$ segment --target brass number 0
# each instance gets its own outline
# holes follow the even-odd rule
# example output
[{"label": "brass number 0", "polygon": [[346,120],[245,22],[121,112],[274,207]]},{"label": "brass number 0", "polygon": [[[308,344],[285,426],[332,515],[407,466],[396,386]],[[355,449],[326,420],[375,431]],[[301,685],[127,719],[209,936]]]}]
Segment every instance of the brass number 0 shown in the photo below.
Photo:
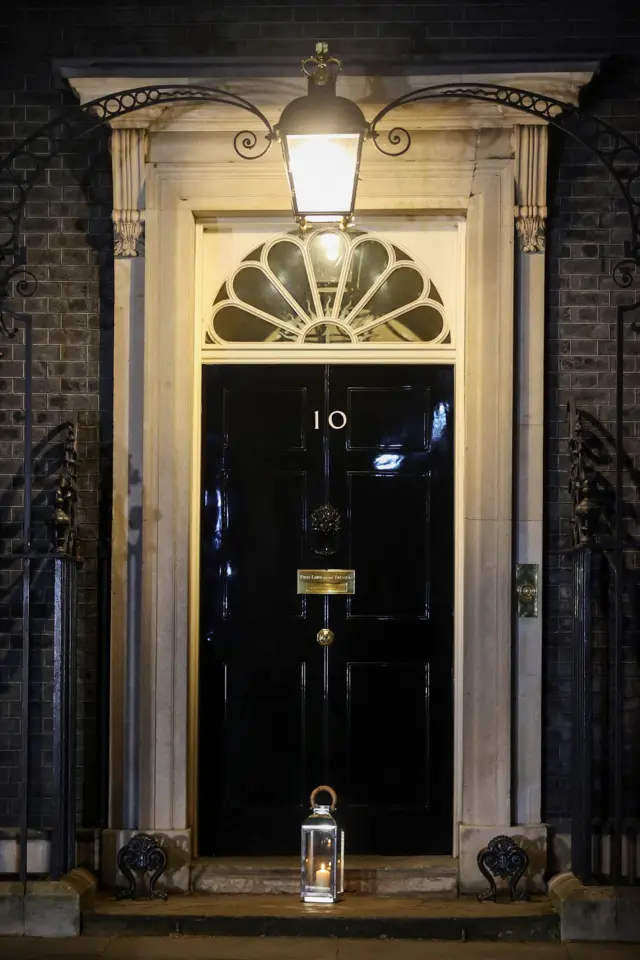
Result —
[{"label": "brass number 0", "polygon": [[[329,413],[328,420],[329,426],[333,429],[338,430],[343,429],[347,423],[347,416],[342,410],[336,410]],[[317,409],[314,413],[314,429],[319,431],[319,412]],[[341,418],[342,422],[338,423],[334,422],[336,417]]]}]

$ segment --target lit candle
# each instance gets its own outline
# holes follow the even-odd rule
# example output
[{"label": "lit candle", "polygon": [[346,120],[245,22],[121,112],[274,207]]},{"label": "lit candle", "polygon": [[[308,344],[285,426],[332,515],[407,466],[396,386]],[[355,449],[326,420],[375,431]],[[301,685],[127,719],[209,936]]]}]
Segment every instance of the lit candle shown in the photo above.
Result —
[{"label": "lit candle", "polygon": [[322,862],[321,868],[317,870],[316,874],[315,883],[316,886],[325,888],[329,888],[330,884],[330,870],[324,867],[326,866]]}]

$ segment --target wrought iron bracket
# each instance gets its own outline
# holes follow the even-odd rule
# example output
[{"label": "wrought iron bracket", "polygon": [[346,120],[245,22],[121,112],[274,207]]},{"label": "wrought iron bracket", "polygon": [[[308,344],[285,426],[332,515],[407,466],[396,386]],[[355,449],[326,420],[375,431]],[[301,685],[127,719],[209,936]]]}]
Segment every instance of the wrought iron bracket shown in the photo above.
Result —
[{"label": "wrought iron bracket", "polygon": [[[21,142],[0,161],[0,234],[4,239],[0,244],[0,315],[12,281],[20,275],[23,289],[17,291],[22,297],[35,293],[36,277],[27,271],[22,236],[22,216],[30,191],[50,162],[68,142],[80,139],[116,118],[151,107],[156,108],[181,103],[210,103],[231,106],[251,114],[265,130],[263,140],[252,130],[243,130],[234,135],[233,144],[237,154],[246,159],[258,159],[266,153],[277,138],[274,128],[261,110],[247,99],[222,88],[203,86],[166,84],[127,89],[71,108],[50,121]],[[630,235],[624,246],[624,256],[613,268],[613,279],[621,288],[633,285],[636,266],[640,265],[640,198],[636,192],[640,178],[640,149],[612,125],[598,117],[581,111],[573,105],[530,91],[488,83],[483,84],[443,84],[420,88],[395,99],[380,110],[368,126],[367,135],[377,149],[386,155],[401,156],[411,147],[411,135],[402,125],[385,130],[382,123],[388,115],[401,107],[429,100],[474,100],[492,103],[538,117],[570,135],[594,153],[616,180],[629,215]],[[34,287],[27,293],[24,285],[28,283]]]},{"label": "wrought iron bracket", "polygon": [[568,134],[592,152],[608,170],[617,183],[629,215],[630,235],[624,246],[624,256],[612,269],[614,282],[620,287],[630,287],[634,281],[634,270],[640,263],[640,195],[637,189],[640,178],[640,149],[616,127],[599,117],[583,111],[574,105],[548,96],[517,88],[488,83],[471,84],[441,84],[416,89],[397,98],[382,108],[369,124],[368,136],[378,151],[388,156],[401,156],[409,150],[412,141],[409,131],[400,125],[386,131],[382,122],[393,112],[402,107],[426,101],[462,100],[487,102],[541,118],[550,125]]},{"label": "wrought iron bracket", "polygon": [[523,890],[517,891],[517,885],[524,874],[529,864],[529,858],[525,850],[518,845],[513,839],[504,835],[500,835],[492,839],[486,847],[478,853],[477,862],[479,870],[489,883],[489,890],[478,894],[478,899],[482,902],[489,900],[497,901],[497,887],[494,877],[508,880],[508,888],[511,902],[524,900],[528,898],[528,894]]},{"label": "wrought iron bracket", "polygon": [[167,855],[165,851],[152,836],[140,833],[132,837],[129,842],[119,849],[117,856],[117,864],[118,868],[129,884],[127,888],[119,890],[116,895],[118,899],[138,899],[136,892],[137,883],[134,871],[151,872],[148,885],[149,899],[167,900],[167,896],[165,892],[155,889],[155,885],[167,867]]},{"label": "wrought iron bracket", "polygon": [[89,135],[112,120],[148,108],[158,109],[180,103],[192,104],[209,103],[234,107],[252,115],[265,132],[262,139],[252,130],[241,130],[232,138],[236,154],[244,159],[258,159],[266,154],[276,139],[273,127],[262,111],[244,97],[216,87],[189,85],[162,84],[123,90],[67,109],[20,142],[11,152],[0,160],[0,325],[5,328],[3,304],[9,298],[12,282],[17,281],[16,294],[21,297],[33,296],[37,288],[37,277],[26,268],[26,250],[23,243],[22,220],[30,192],[50,163],[66,145]]}]

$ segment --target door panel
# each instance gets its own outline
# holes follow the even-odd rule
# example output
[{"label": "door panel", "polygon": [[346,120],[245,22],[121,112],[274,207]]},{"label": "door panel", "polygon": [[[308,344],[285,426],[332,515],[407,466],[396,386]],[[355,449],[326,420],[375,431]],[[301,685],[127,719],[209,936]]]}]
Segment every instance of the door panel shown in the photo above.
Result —
[{"label": "door panel", "polygon": [[[427,779],[424,759],[427,751],[428,706],[428,669],[412,663],[364,663],[347,664],[347,738],[349,753],[347,758],[348,786],[347,795],[352,805],[367,807],[374,803],[385,806],[405,806],[417,801],[427,805]],[[407,731],[411,731],[410,753],[398,750],[398,744],[407,738]]]},{"label": "door panel", "polygon": [[[386,617],[403,619],[426,616],[428,599],[427,548],[428,477],[379,474],[372,472],[350,472],[347,476],[347,500],[349,515],[350,545],[349,566],[357,571],[359,588],[348,604],[348,617]],[[407,524],[406,517],[411,515],[411,525]]]},{"label": "door panel", "polygon": [[[300,820],[306,813],[310,789],[324,781],[336,788],[350,852],[392,854],[450,852],[452,821],[453,463],[453,373],[450,367],[341,365],[203,367],[203,435],[199,783],[200,854],[272,854],[297,852]],[[297,568],[354,568],[355,596],[297,595]],[[325,503],[339,510],[342,530],[324,541],[311,529],[310,514]],[[315,634],[326,625],[336,634],[333,646],[319,647]]]},{"label": "door panel", "polygon": [[347,438],[347,449],[352,450],[398,451],[402,448],[423,451],[426,444],[426,423],[424,413],[429,391],[418,387],[397,386],[391,387],[349,387],[347,394],[348,423]]}]

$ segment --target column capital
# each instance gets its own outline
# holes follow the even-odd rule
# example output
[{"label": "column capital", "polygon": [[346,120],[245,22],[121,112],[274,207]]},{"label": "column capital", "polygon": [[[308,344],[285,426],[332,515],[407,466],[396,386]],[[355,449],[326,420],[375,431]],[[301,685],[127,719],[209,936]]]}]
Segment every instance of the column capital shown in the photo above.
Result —
[{"label": "column capital", "polygon": [[546,198],[548,130],[546,125],[516,125],[515,130],[515,168],[516,172],[514,213],[521,252],[536,253],[545,251],[547,211]]},{"label": "column capital", "polygon": [[145,166],[148,138],[146,129],[138,128],[118,128],[113,130],[111,137],[111,147],[113,190],[113,207],[112,216],[114,232],[114,257],[130,258],[144,255],[144,190]]}]

